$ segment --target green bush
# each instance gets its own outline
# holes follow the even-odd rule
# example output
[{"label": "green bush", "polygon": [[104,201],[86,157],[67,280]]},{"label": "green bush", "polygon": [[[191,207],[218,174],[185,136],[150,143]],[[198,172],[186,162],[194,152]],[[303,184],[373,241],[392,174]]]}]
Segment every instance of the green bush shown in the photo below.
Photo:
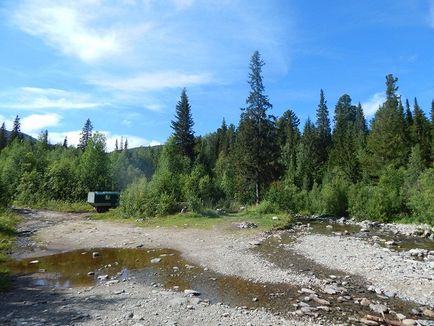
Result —
[{"label": "green bush", "polygon": [[414,216],[418,221],[432,225],[434,225],[434,168],[430,168],[423,173],[418,179],[416,185],[410,192],[410,196],[408,204],[413,213]]},{"label": "green bush", "polygon": [[347,180],[343,175],[337,175],[323,186],[321,190],[321,214],[327,215],[338,216],[344,216],[348,215],[348,194],[347,194],[350,183]]},{"label": "green bush", "polygon": [[289,184],[287,185],[281,182],[274,182],[271,186],[266,195],[266,200],[275,205],[279,210],[293,213],[298,211],[300,208],[299,198],[297,195],[300,190],[293,184]]}]

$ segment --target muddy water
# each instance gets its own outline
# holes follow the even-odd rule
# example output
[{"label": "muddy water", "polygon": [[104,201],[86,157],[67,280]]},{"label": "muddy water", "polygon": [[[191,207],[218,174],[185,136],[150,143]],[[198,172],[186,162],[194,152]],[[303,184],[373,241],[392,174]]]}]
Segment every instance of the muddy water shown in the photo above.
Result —
[{"label": "muddy water", "polygon": [[[179,252],[167,249],[157,249],[149,250],[141,248],[139,249],[102,249],[80,250],[38,258],[26,259],[8,264],[9,270],[21,280],[35,287],[41,286],[62,288],[92,286],[98,283],[105,283],[111,280],[124,280],[131,279],[137,282],[178,291],[193,289],[200,292],[202,300],[207,299],[212,303],[220,302],[234,306],[253,308],[266,308],[275,313],[287,314],[297,309],[292,305],[299,302],[308,295],[299,293],[300,288],[289,284],[278,284],[256,283],[234,277],[226,276],[201,268],[181,258]],[[286,244],[291,242],[292,238],[288,234],[287,238],[270,237],[257,249],[261,255],[281,267],[294,269],[298,272],[315,274],[319,278],[325,279],[334,274],[339,282],[346,281],[348,292],[342,296],[352,296],[344,302],[337,302],[338,295],[325,295],[318,289],[314,289],[321,298],[330,301],[330,312],[318,312],[321,319],[338,322],[346,322],[350,316],[358,318],[370,313],[369,309],[353,303],[353,299],[365,297],[372,300],[379,300],[375,295],[366,291],[362,280],[319,266],[302,256],[296,254],[285,248]],[[414,306],[396,299],[387,300],[387,305],[394,310],[408,315]],[[313,307],[321,305],[312,301],[308,303]],[[93,253],[98,251],[99,255],[94,257]]]}]

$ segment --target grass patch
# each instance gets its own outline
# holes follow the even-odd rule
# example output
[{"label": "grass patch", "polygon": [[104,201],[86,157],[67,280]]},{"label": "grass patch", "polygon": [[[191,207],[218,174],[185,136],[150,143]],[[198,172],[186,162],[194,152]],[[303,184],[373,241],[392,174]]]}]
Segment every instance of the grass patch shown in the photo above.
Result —
[{"label": "grass patch", "polygon": [[10,285],[9,275],[8,271],[2,264],[10,259],[7,255],[7,253],[11,248],[13,242],[16,236],[16,227],[20,220],[19,216],[15,213],[11,211],[7,210],[0,210],[0,292],[9,289]]},{"label": "grass patch", "polygon": [[293,223],[293,219],[290,215],[281,212],[277,213],[264,213],[253,208],[249,208],[244,211],[240,212],[219,214],[214,210],[209,209],[205,210],[200,213],[189,212],[170,215],[160,217],[142,218],[124,218],[118,209],[112,209],[105,213],[95,213],[90,215],[90,218],[96,220],[107,220],[130,223],[134,220],[137,225],[144,227],[187,228],[197,228],[210,229],[217,226],[228,227],[233,223],[238,223],[243,221],[247,221],[255,223],[259,227],[255,230],[266,231],[273,229],[286,229]]},{"label": "grass patch", "polygon": [[53,200],[47,200],[49,201],[44,201],[30,205],[31,208],[38,209],[45,209],[60,212],[80,213],[83,212],[90,212],[94,211],[94,208],[86,202],[72,202]]}]

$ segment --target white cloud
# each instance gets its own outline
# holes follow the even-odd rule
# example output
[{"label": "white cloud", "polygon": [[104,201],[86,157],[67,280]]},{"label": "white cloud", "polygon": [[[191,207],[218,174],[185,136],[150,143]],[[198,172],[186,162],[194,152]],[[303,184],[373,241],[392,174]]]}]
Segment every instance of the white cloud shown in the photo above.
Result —
[{"label": "white cloud", "polygon": [[42,109],[58,109],[62,110],[83,109],[90,109],[110,105],[106,102],[99,102],[92,99],[90,95],[81,93],[49,88],[24,87],[8,92],[4,92],[0,94],[0,108],[27,110]]},{"label": "white cloud", "polygon": [[28,0],[22,3],[13,14],[13,22],[23,31],[31,35],[40,37],[51,46],[70,56],[75,56],[87,63],[93,63],[101,59],[122,53],[129,48],[130,42],[136,37],[148,29],[148,24],[138,24],[131,29],[127,26],[118,24],[111,15],[110,23],[102,24],[101,20],[105,14],[110,12],[110,8],[100,1],[80,0],[76,1]]},{"label": "white cloud", "polygon": [[25,133],[32,134],[36,131],[41,131],[48,127],[57,126],[60,122],[61,116],[57,114],[32,114],[21,119],[21,131]]},{"label": "white cloud", "polygon": [[365,102],[362,103],[362,107],[365,115],[367,116],[371,116],[375,114],[379,107],[385,102],[386,98],[384,93],[383,92],[379,92],[377,93],[376,93],[369,99]]},{"label": "white cloud", "polygon": [[61,143],[62,145],[65,138],[66,136],[67,138],[68,145],[72,145],[77,146],[79,142],[81,130],[77,130],[77,131],[54,132],[49,132],[48,137],[51,144],[56,144]]},{"label": "white cloud", "polygon": [[[161,71],[163,72],[147,73],[128,78],[106,77],[97,77],[88,79],[88,83],[106,88],[122,91],[136,92],[145,91],[151,91],[191,86],[210,83],[212,80],[211,76],[206,74],[186,74],[173,71]],[[148,106],[149,109],[153,110],[153,106]]]}]

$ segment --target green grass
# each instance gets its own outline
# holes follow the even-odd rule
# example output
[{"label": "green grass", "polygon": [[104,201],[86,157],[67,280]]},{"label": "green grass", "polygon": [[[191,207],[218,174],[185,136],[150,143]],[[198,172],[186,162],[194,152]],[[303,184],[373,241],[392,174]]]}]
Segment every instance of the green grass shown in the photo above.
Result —
[{"label": "green grass", "polygon": [[[46,201],[43,201],[29,205],[31,208],[38,209],[44,209],[61,212],[68,212],[75,213],[86,212],[90,212],[94,211],[93,207],[87,203],[83,201],[84,202],[70,202],[54,200],[50,200]],[[18,206],[22,206],[19,204],[18,202]]]},{"label": "green grass", "polygon": [[[200,213],[189,212],[181,214],[182,213],[160,217],[144,218],[123,218],[118,209],[113,209],[108,212],[99,214],[95,213],[90,215],[90,218],[96,220],[109,220],[130,223],[134,220],[137,225],[145,227],[186,228],[197,228],[210,229],[215,227],[226,228],[230,229],[233,223],[237,223],[247,221],[254,223],[259,227],[254,230],[263,231],[267,231],[273,229],[283,229],[288,227],[293,222],[293,218],[287,214],[283,213],[262,213],[249,209],[241,212],[231,213],[226,213],[222,215],[217,214],[214,210],[206,210]],[[273,216],[277,216],[278,220],[273,220]]]},{"label": "green grass", "polygon": [[6,254],[11,248],[13,242],[16,236],[16,226],[20,220],[19,216],[15,213],[11,211],[7,210],[0,210],[0,292],[8,289],[10,285],[9,278],[8,270],[1,264],[10,259]]}]

